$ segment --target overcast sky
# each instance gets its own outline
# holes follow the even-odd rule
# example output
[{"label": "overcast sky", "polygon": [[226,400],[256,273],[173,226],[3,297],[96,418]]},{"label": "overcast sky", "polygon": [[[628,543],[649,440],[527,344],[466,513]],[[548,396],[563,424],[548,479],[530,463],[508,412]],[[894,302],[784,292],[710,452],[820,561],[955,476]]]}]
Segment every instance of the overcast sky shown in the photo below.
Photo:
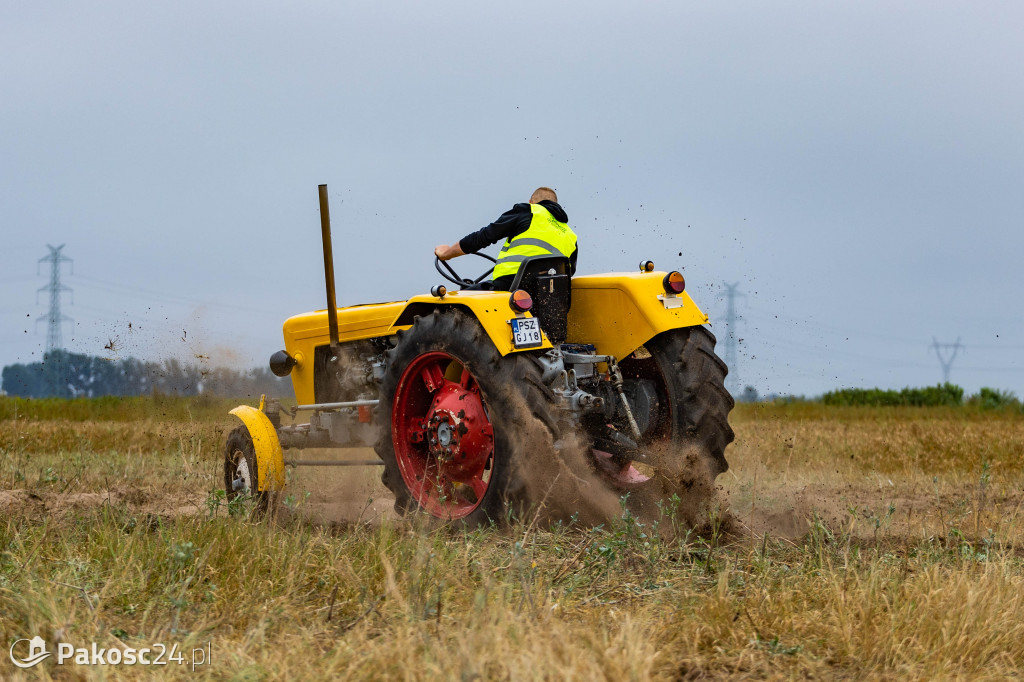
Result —
[{"label": "overcast sky", "polygon": [[[0,365],[38,360],[45,348],[47,300],[48,269],[37,265],[51,243],[75,260],[63,269],[66,348],[81,353],[128,356],[152,359],[209,355],[215,364],[259,366],[282,345],[280,325],[287,316],[325,306],[316,184],[329,184],[340,304],[407,298],[438,282],[431,250],[486,224],[541,185],[554,186],[580,238],[580,272],[629,270],[648,257],[661,269],[682,268],[695,301],[710,314],[724,354],[725,282],[739,282],[738,380],[763,392],[815,394],[841,386],[935,385],[943,376],[931,342],[963,342],[950,379],[973,392],[983,385],[1024,392],[1024,229],[1024,6],[1017,2],[424,2],[1,2],[0,7]],[[473,274],[483,262],[469,256],[452,264]]]}]

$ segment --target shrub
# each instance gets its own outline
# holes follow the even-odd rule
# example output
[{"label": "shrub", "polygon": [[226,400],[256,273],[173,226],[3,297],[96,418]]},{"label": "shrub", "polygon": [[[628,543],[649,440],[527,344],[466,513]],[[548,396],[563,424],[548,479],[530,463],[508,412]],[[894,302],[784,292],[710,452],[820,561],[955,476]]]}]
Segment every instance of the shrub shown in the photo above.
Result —
[{"label": "shrub", "polygon": [[978,394],[970,397],[968,404],[979,407],[984,410],[1018,410],[1022,408],[1021,402],[1012,391],[1005,391],[982,386]]},{"label": "shrub", "polygon": [[848,388],[826,393],[821,398],[822,404],[835,406],[869,406],[873,407],[902,406],[928,407],[939,406],[960,406],[963,401],[963,388],[947,382],[933,387],[917,388],[908,387],[900,390],[866,389]]}]

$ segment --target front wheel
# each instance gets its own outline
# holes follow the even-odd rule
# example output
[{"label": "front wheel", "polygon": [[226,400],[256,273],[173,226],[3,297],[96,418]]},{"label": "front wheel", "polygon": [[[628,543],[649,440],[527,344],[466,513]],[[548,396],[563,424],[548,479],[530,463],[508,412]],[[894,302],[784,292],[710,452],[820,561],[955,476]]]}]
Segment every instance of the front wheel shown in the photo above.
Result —
[{"label": "front wheel", "polygon": [[269,509],[270,491],[258,491],[258,471],[253,438],[244,424],[231,431],[226,441],[224,459],[224,477],[226,496],[229,504],[237,500],[243,500],[248,497],[252,499],[253,504],[252,515],[261,517]]}]

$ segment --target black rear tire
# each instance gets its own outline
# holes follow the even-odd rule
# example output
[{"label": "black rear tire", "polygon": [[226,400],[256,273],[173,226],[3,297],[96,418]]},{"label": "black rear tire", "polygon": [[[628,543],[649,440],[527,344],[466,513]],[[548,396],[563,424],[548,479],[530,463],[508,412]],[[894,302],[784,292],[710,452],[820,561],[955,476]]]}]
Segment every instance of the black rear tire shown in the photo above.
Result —
[{"label": "black rear tire", "polygon": [[728,368],[714,353],[715,337],[703,326],[669,330],[650,340],[620,363],[625,382],[646,382],[655,388],[657,399],[647,403],[656,405],[656,412],[642,415],[648,426],[637,450],[624,449],[611,454],[594,449],[595,464],[612,488],[630,494],[630,504],[636,509],[656,513],[659,502],[677,496],[691,525],[697,525],[716,497],[715,478],[729,468],[724,451],[734,439],[734,432],[727,420],[735,402],[723,385]]},{"label": "black rear tire", "polygon": [[714,352],[716,340],[712,333],[704,327],[690,327],[664,332],[644,345],[661,371],[668,397],[668,409],[672,443],[678,446],[697,445],[706,454],[709,472],[713,478],[729,469],[725,456],[725,448],[736,438],[727,418],[736,403],[723,384],[729,368]]},{"label": "black rear tire", "polygon": [[388,353],[388,365],[382,381],[376,421],[382,426],[375,450],[384,462],[382,481],[395,495],[395,510],[401,514],[417,511],[430,512],[421,505],[405,481],[396,454],[395,440],[400,430],[395,422],[396,398],[406,368],[426,354],[443,352],[468,370],[478,386],[493,433],[493,448],[489,463],[489,479],[482,497],[471,511],[457,518],[434,514],[439,520],[452,520],[468,527],[504,523],[526,503],[526,482],[521,460],[522,446],[541,437],[549,448],[558,435],[557,412],[553,394],[541,383],[539,367],[528,354],[518,353],[502,356],[476,319],[457,310],[436,310],[430,315],[416,317],[411,328],[399,334],[398,345]]}]

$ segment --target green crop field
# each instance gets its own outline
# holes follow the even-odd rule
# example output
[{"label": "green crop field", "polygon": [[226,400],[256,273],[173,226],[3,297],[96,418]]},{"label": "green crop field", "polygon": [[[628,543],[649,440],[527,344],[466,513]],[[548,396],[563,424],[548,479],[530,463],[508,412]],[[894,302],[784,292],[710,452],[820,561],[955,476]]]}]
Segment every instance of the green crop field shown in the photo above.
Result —
[{"label": "green crop field", "polygon": [[221,446],[234,421],[218,401],[140,398],[90,401],[0,401],[0,632],[4,646],[40,634],[53,651],[59,643],[122,649],[160,643],[210,652],[204,664],[162,667],[57,665],[54,657],[21,671],[0,655],[2,679],[434,679],[479,680],[782,678],[1002,679],[1024,675],[1024,416],[1019,411],[956,407],[861,407],[808,404],[738,406],[731,418],[737,433],[715,502],[697,531],[686,528],[672,499],[652,518],[637,519],[622,508],[597,527],[527,516],[504,528],[459,530],[396,517],[375,469],[295,470],[271,520],[250,520],[245,505],[224,500]]}]

